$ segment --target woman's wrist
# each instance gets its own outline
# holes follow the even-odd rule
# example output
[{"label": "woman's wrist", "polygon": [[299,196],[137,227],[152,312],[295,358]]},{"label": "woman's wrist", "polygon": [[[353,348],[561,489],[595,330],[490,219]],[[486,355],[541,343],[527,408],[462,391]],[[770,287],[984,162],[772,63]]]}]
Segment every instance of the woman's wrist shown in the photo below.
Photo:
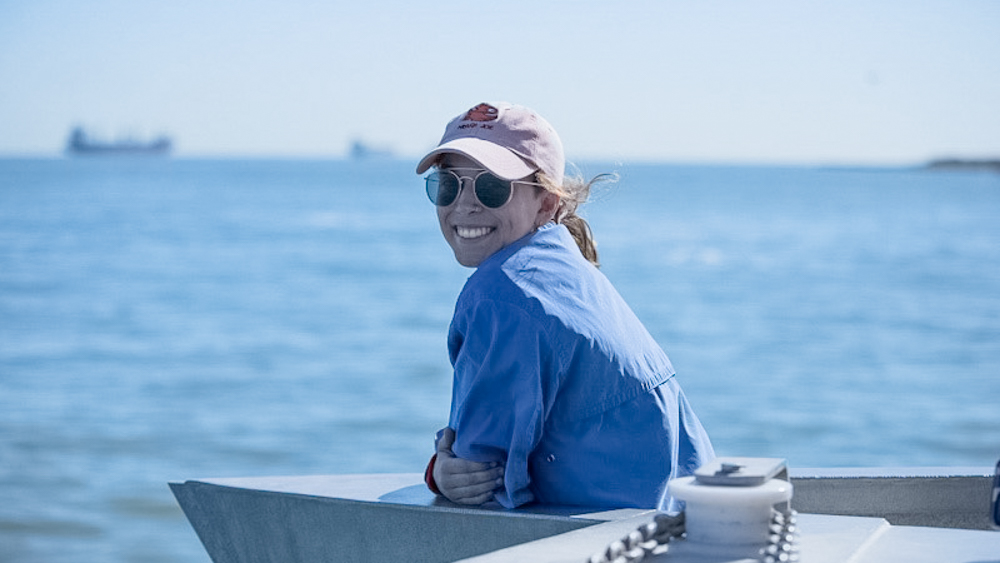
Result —
[{"label": "woman's wrist", "polygon": [[435,453],[431,458],[425,470],[424,479],[427,486],[430,491],[438,495],[442,494],[437,485],[433,475],[437,454]]}]

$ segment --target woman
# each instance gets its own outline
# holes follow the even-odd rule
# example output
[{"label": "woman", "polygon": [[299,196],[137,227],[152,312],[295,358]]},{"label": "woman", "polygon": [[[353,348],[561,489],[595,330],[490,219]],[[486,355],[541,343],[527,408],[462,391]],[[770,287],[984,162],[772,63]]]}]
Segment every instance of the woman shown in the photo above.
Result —
[{"label": "woman", "polygon": [[447,340],[454,374],[449,427],[439,432],[436,451],[425,474],[429,488],[455,502],[474,505],[495,500],[509,509],[530,502],[597,507],[659,508],[667,479],[689,474],[714,455],[709,439],[676,382],[668,358],[597,267],[597,255],[587,222],[576,215],[577,206],[586,200],[591,185],[580,178],[564,179],[564,155],[558,135],[546,121],[529,109],[505,103],[480,104],[449,122],[439,146],[420,161],[417,174],[436,168],[426,179],[428,196],[436,206],[441,230],[460,264],[476,268],[459,297]]}]

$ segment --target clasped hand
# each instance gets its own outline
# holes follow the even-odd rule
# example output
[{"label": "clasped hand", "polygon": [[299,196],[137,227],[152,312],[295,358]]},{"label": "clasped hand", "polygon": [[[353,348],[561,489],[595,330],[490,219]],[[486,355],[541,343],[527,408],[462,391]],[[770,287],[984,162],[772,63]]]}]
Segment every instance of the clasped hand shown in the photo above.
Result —
[{"label": "clasped hand", "polygon": [[459,504],[478,505],[493,499],[496,490],[503,487],[503,466],[496,462],[484,463],[471,461],[455,456],[451,449],[455,439],[455,432],[450,428],[445,428],[437,444],[436,452],[437,456],[433,470],[433,478],[440,492],[451,501]]}]

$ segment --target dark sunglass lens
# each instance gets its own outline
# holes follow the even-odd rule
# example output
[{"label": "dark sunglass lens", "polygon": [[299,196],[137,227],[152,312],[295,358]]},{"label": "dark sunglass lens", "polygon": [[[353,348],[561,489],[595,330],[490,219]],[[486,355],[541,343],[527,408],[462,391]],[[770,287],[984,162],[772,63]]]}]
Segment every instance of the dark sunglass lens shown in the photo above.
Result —
[{"label": "dark sunglass lens", "polygon": [[477,177],[475,184],[475,188],[476,196],[483,205],[490,208],[498,208],[507,203],[511,196],[512,190],[511,182],[499,178],[491,174],[485,173]]},{"label": "dark sunglass lens", "polygon": [[444,172],[434,172],[426,178],[426,188],[427,194],[430,200],[437,205],[442,207],[450,205],[455,199],[459,190],[459,180],[453,174]]}]

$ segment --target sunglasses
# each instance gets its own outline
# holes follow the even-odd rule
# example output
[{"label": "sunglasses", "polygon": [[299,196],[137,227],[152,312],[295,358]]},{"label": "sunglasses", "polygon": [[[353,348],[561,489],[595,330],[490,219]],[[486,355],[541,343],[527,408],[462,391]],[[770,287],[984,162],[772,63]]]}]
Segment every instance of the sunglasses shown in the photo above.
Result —
[{"label": "sunglasses", "polygon": [[[493,209],[500,208],[510,200],[512,196],[514,184],[523,184],[541,186],[541,184],[520,180],[504,180],[484,169],[466,168],[447,168],[438,170],[425,177],[427,195],[432,203],[441,207],[446,207],[452,204],[457,198],[463,186],[462,179],[472,180],[475,195],[479,202],[486,207]],[[461,176],[455,170],[478,172],[473,176]]]}]

